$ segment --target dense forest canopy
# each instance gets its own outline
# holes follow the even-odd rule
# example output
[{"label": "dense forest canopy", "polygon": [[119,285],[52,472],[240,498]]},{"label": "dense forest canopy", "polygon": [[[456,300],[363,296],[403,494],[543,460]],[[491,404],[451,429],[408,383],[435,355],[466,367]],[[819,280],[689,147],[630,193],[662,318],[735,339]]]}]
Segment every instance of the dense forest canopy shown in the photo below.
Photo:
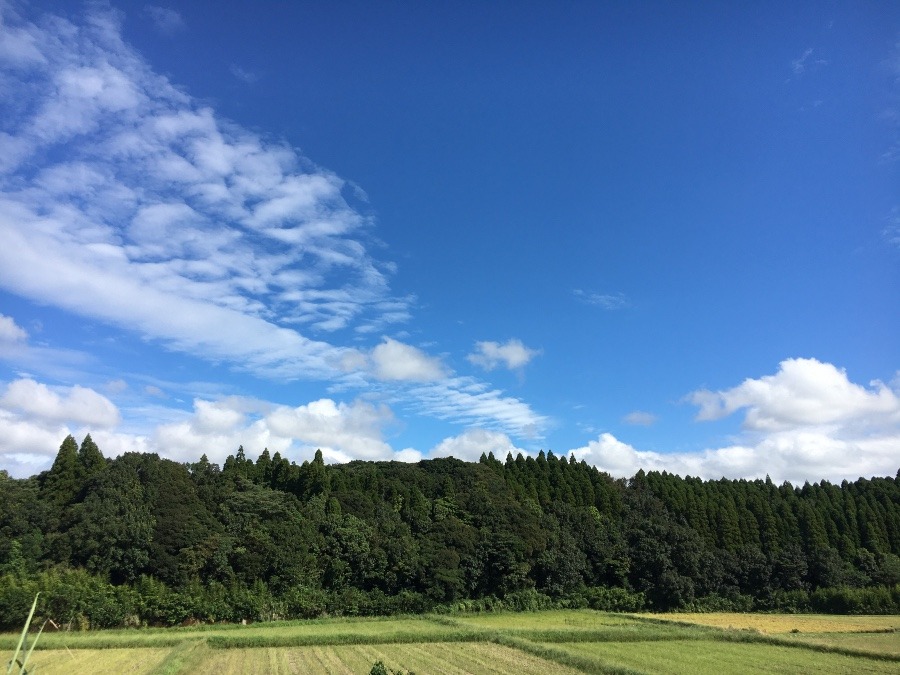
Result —
[{"label": "dense forest canopy", "polygon": [[900,611],[900,476],[795,486],[763,480],[703,480],[653,472],[618,481],[583,462],[542,452],[535,457],[483,455],[477,464],[446,458],[411,463],[358,461],[326,466],[320,453],[300,466],[266,450],[253,460],[240,447],[221,467],[203,458],[183,465],[151,454],[129,453],[107,460],[88,434],[81,443],[67,436],[50,470],[19,481],[0,471],[0,625],[19,626],[36,591],[43,590],[41,612],[84,627],[318,616],[322,614],[376,614],[452,608],[587,606],[605,609],[777,609],[872,613]]}]

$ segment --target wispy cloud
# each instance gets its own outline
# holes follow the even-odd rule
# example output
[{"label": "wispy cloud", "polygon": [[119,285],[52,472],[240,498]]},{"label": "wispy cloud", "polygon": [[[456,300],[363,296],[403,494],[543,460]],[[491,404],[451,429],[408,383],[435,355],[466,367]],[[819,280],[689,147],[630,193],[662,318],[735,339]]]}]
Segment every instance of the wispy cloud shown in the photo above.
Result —
[{"label": "wispy cloud", "polygon": [[611,293],[602,293],[590,292],[579,289],[573,291],[574,296],[580,301],[587,304],[599,307],[606,310],[617,310],[626,308],[630,306],[630,302],[626,296],[621,292]]},{"label": "wispy cloud", "polygon": [[257,81],[259,77],[256,73],[243,68],[234,64],[231,64],[230,71],[234,77],[248,84],[251,84]]},{"label": "wispy cloud", "polygon": [[453,377],[442,381],[414,388],[411,392],[415,407],[420,411],[435,417],[464,424],[471,427],[480,427],[501,431],[518,438],[540,439],[550,424],[549,418],[535,412],[527,403],[517,398],[504,395],[502,391],[493,389],[473,378]]},{"label": "wispy cloud", "polygon": [[791,61],[791,68],[795,76],[800,76],[806,71],[807,65],[807,61],[813,53],[813,48],[806,48],[801,56]]},{"label": "wispy cloud", "polygon": [[657,416],[651,413],[643,411],[632,411],[623,417],[623,422],[630,425],[641,426],[651,426],[657,422]]},{"label": "wispy cloud", "polygon": [[[395,267],[370,255],[372,219],[348,202],[360,200],[360,191],[283,144],[227,121],[158,74],[122,39],[118,13],[97,8],[78,26],[57,17],[29,24],[0,4],[0,69],[5,87],[0,116],[0,287],[32,300],[126,329],[166,348],[275,380],[318,379],[336,386],[396,386],[390,395],[419,410],[452,420],[521,432],[541,427],[542,419],[524,403],[475,380],[459,381],[436,357],[389,338],[371,349],[338,344],[344,330],[359,338],[408,320],[414,296],[393,296],[388,283]],[[178,23],[173,15],[148,5],[148,15]],[[6,340],[6,350],[36,349]],[[431,390],[408,386],[409,382],[430,382]]]},{"label": "wispy cloud", "polygon": [[889,243],[900,248],[900,207],[894,207],[892,210],[890,215],[887,220],[887,224],[883,231],[884,238]]},{"label": "wispy cloud", "polygon": [[816,68],[828,65],[828,60],[821,58],[813,58],[815,51],[813,48],[806,48],[800,57],[791,61],[791,69],[795,77],[799,78],[809,71]]},{"label": "wispy cloud", "polygon": [[[13,149],[0,176],[0,230],[4,238],[0,284],[22,295],[133,329],[177,349],[216,359],[235,360],[252,372],[279,377],[334,376],[345,349],[305,337],[288,326],[302,325],[319,332],[332,332],[369,319],[387,302],[394,317],[406,317],[406,300],[390,297],[385,268],[367,253],[363,240],[370,221],[347,204],[342,195],[343,182],[285,147],[223,121],[151,70],[121,39],[114,13],[100,13],[76,32],[56,21],[44,29],[28,24],[11,29],[15,43],[31,46],[4,52],[9,79],[0,141]],[[65,146],[64,160],[53,149]]]},{"label": "wispy cloud", "polygon": [[164,35],[171,36],[185,30],[187,25],[180,13],[170,8],[161,6],[147,4],[143,10],[143,14],[149,18],[157,30]]},{"label": "wispy cloud", "polygon": [[501,366],[511,370],[519,370],[529,363],[532,359],[540,354],[541,350],[528,348],[519,339],[511,339],[504,343],[489,341],[476,342],[475,351],[466,357],[468,361],[489,371]]}]

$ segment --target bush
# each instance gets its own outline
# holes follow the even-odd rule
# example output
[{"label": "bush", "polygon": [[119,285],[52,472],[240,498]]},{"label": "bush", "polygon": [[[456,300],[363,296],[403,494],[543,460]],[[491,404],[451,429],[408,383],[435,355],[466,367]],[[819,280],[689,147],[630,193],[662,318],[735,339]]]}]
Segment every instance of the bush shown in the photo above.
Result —
[{"label": "bush", "polygon": [[635,612],[643,610],[646,606],[646,599],[643,592],[634,592],[618,587],[593,587],[585,590],[584,596],[587,601],[588,607],[595,610],[621,612]]},{"label": "bush", "polygon": [[709,612],[749,612],[753,610],[754,606],[754,601],[752,597],[748,595],[736,594],[726,597],[713,593],[701,598],[697,598],[686,606],[687,611],[704,613]]},{"label": "bush", "polygon": [[900,613],[900,586],[889,588],[885,586],[861,588],[842,587],[817,589],[810,597],[810,605],[813,610],[819,612],[837,614],[891,614]]}]

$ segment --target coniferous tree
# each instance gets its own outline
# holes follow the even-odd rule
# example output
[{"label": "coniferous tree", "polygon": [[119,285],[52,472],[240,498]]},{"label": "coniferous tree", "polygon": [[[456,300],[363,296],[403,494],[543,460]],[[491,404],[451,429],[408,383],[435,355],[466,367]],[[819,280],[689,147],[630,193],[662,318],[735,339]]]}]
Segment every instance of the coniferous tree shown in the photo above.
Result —
[{"label": "coniferous tree", "polygon": [[52,466],[45,478],[43,486],[43,493],[49,501],[58,507],[71,503],[79,491],[79,469],[78,446],[74,436],[68,435],[63,441]]},{"label": "coniferous tree", "polygon": [[89,433],[84,438],[78,452],[78,461],[82,483],[85,483],[106,467],[106,461],[99,448]]}]

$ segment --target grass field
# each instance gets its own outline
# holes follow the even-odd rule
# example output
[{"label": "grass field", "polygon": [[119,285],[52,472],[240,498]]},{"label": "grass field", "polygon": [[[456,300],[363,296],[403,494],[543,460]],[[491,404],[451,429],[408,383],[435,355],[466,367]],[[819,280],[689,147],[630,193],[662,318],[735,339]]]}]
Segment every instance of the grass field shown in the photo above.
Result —
[{"label": "grass field", "polygon": [[900,631],[900,616],[893,615],[881,616],[846,616],[824,615],[785,614],[698,613],[672,613],[670,614],[647,614],[642,616],[655,618],[662,621],[681,622],[720,628],[756,630],[768,634],[779,634],[795,632],[808,633],[835,633]]},{"label": "grass field", "polygon": [[[838,673],[900,673],[900,617],[847,617],[799,615],[709,614],[629,615],[580,610],[526,613],[464,614],[376,619],[329,619],[249,625],[44,634],[30,663],[38,674],[138,673],[150,675],[256,673],[314,673],[367,674],[376,661],[383,661],[387,667],[429,674],[499,673],[513,675],[591,673],[784,673],[807,672]],[[11,655],[17,636],[0,634],[0,648]]]}]

